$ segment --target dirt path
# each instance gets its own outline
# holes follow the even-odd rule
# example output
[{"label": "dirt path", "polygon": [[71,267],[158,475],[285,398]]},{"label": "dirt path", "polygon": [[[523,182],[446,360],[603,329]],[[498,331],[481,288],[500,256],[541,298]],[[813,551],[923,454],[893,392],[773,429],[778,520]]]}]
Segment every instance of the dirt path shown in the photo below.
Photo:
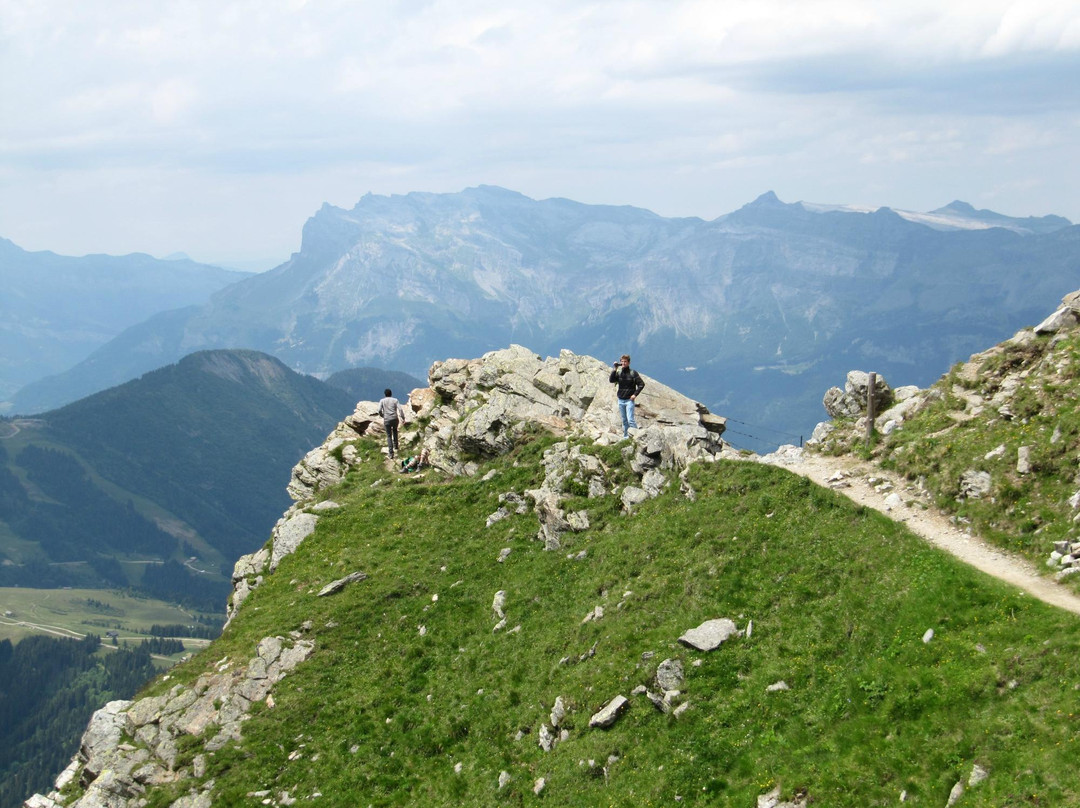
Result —
[{"label": "dirt path", "polygon": [[858,504],[873,508],[894,520],[902,522],[916,534],[975,568],[1006,582],[1049,604],[1080,615],[1080,597],[1053,580],[1040,575],[1029,561],[992,546],[951,521],[948,517],[928,504],[926,496],[908,481],[868,463],[849,457],[826,457],[790,447],[761,459],[770,464],[780,466],[811,480],[819,485],[839,491]]}]

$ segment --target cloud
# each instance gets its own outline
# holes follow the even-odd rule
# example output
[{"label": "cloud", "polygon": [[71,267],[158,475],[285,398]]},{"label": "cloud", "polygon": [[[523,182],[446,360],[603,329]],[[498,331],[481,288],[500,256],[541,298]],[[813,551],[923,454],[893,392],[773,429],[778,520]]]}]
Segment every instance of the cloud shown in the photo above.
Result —
[{"label": "cloud", "polygon": [[[147,3],[140,0],[0,0],[0,175],[13,179],[0,192],[0,213],[16,235],[76,226],[47,213],[60,184],[93,193],[76,175],[101,179],[100,168],[113,171],[117,207],[131,212],[121,193],[140,194],[139,172],[176,187],[177,202],[200,187],[230,187],[230,205],[219,216],[236,216],[244,194],[276,193],[313,212],[325,199],[348,206],[365,191],[456,190],[483,182],[508,185],[531,195],[571,196],[586,201],[639,204],[668,214],[718,216],[771,187],[803,198],[915,207],[920,197],[939,205],[956,197],[1016,193],[1012,205],[1038,198],[1018,180],[1023,172],[1056,174],[1040,184],[1062,214],[1080,219],[1073,193],[1077,169],[1046,167],[1075,153],[1080,102],[1080,7],[1075,2],[995,0],[802,0],[550,0],[415,0],[359,4],[351,0],[188,0],[182,3]],[[947,180],[958,185],[935,196],[932,185]],[[282,220],[265,231],[296,232]],[[102,217],[91,229],[104,234],[110,224]],[[913,190],[916,177],[927,185],[921,195]]]}]

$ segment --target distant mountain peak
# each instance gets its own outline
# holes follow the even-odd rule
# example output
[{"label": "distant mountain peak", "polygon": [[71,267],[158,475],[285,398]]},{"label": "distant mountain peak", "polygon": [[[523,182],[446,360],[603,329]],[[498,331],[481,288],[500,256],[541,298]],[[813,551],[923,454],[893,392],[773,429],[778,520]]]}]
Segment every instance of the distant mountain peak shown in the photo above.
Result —
[{"label": "distant mountain peak", "polygon": [[782,202],[777,196],[774,191],[770,190],[763,193],[750,203],[744,206],[744,208],[779,207],[787,207],[787,204]]},{"label": "distant mountain peak", "polygon": [[980,213],[987,213],[990,211],[978,211],[970,204],[961,200],[955,200],[943,207],[930,212],[933,213],[955,213],[969,215]]}]

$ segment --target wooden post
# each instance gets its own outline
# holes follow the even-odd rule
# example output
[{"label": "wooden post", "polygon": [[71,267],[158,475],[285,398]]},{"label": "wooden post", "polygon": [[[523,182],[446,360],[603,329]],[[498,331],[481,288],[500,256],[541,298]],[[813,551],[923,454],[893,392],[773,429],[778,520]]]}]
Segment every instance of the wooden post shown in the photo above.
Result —
[{"label": "wooden post", "polygon": [[874,421],[876,416],[875,409],[876,372],[869,372],[868,377],[867,410],[867,417],[866,438],[868,442],[872,439],[874,428]]}]

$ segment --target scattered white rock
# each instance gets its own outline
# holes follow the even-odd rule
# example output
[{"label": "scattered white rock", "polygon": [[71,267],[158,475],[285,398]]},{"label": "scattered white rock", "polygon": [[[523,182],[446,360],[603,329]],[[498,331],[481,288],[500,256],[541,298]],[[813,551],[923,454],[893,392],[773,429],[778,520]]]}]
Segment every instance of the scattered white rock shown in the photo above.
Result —
[{"label": "scattered white rock", "polygon": [[604,615],[604,611],[603,607],[598,605],[583,618],[582,624],[602,619]]},{"label": "scattered white rock", "polygon": [[669,658],[662,661],[658,667],[655,676],[657,686],[664,692],[681,690],[684,680],[684,670],[682,662],[678,658],[672,659]]},{"label": "scattered white rock", "polygon": [[1016,471],[1020,474],[1025,475],[1031,473],[1031,446],[1021,446],[1018,450],[1018,455]]},{"label": "scattered white rock", "polygon": [[951,790],[946,805],[948,808],[956,804],[962,796],[964,792],[964,785],[962,781],[958,781]]},{"label": "scattered white rock", "polygon": [[689,630],[679,637],[679,641],[688,646],[703,651],[713,651],[728,639],[738,633],[735,623],[727,618],[707,620],[697,627]]},{"label": "scattered white rock", "polygon": [[935,636],[934,630],[931,628],[926,631],[922,637],[922,642],[927,645]]},{"label": "scattered white rock", "polygon": [[618,719],[629,707],[629,701],[623,695],[618,695],[590,718],[589,726],[593,728],[609,728],[615,724]]},{"label": "scattered white rock", "polygon": [[562,696],[557,696],[549,717],[552,727],[557,728],[559,727],[566,715],[566,710],[565,703]]},{"label": "scattered white rock", "polygon": [[789,686],[784,680],[780,680],[766,687],[766,692],[777,692],[790,690]]}]

